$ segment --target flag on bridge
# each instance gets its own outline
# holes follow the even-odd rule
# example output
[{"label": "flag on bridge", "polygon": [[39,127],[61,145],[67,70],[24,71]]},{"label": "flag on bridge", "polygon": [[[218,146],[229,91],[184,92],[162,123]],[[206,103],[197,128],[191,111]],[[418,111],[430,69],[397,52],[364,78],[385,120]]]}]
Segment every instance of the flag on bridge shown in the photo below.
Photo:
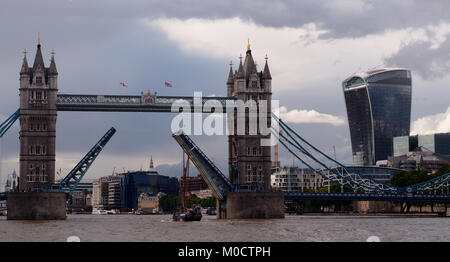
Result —
[{"label": "flag on bridge", "polygon": [[120,82],[120,86],[121,85],[124,87],[128,87],[124,82]]},{"label": "flag on bridge", "polygon": [[166,87],[173,87],[171,83],[170,85],[170,83],[166,81],[165,84]]}]

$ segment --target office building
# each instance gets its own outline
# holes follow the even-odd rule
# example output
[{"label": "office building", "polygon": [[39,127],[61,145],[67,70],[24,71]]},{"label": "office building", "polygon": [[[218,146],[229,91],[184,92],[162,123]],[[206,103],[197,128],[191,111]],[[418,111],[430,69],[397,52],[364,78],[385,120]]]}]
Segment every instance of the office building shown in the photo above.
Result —
[{"label": "office building", "polygon": [[393,167],[409,171],[420,170],[425,171],[431,173],[437,170],[442,167],[450,165],[450,155],[445,155],[434,152],[422,146],[421,146],[404,155],[391,157],[389,161],[391,162]]},{"label": "office building", "polygon": [[411,103],[411,75],[410,71],[406,69],[388,68],[378,69],[354,75],[344,80],[342,85],[344,94],[351,137],[353,165],[358,166],[369,166],[374,165],[379,160],[385,160],[393,154],[393,137],[402,136],[408,136],[410,131]]},{"label": "office building", "polygon": [[393,156],[396,157],[404,155],[418,147],[422,147],[432,152],[439,154],[446,155],[450,155],[450,133],[436,133],[438,134],[420,135],[410,136],[394,137],[393,140]]},{"label": "office building", "polygon": [[322,176],[310,169],[305,168],[291,167],[281,167],[273,171],[275,171],[271,176],[271,184],[272,188],[286,192],[303,192],[307,190],[312,190],[316,191],[320,188],[328,185],[328,180],[325,180]]}]

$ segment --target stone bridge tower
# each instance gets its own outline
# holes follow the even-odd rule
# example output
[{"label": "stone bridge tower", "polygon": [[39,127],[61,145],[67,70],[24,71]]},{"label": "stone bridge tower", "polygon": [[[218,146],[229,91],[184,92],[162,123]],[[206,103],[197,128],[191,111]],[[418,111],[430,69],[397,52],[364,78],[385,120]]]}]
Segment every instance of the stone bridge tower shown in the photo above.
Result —
[{"label": "stone bridge tower", "polygon": [[41,50],[40,40],[38,40],[37,49],[33,66],[29,68],[25,52],[22,67],[20,73],[20,87],[19,91],[20,97],[20,163],[19,191],[34,191],[38,188],[40,189],[52,187],[50,186],[55,183],[55,138],[57,111],[56,109],[57,85],[58,72],[57,71],[53,51],[50,62],[50,66],[46,69]]},{"label": "stone bridge tower", "polygon": [[[261,138],[270,138],[270,135],[261,135],[259,127],[263,124],[270,128],[271,122],[271,100],[272,96],[271,87],[271,76],[266,57],[266,61],[264,71],[258,72],[251,51],[250,44],[248,44],[244,63],[243,65],[241,56],[238,70],[233,73],[231,65],[227,82],[227,96],[236,98],[244,102],[254,100],[257,104],[261,100],[267,100],[267,123],[258,123],[257,131],[257,135],[252,135],[248,133],[249,117],[248,113],[245,116],[245,124],[246,126],[245,135],[238,135],[236,132],[228,137],[229,151],[229,169],[230,179],[233,184],[241,189],[246,186],[255,187],[262,189],[267,192],[271,189],[270,181],[271,169],[271,146],[261,146]],[[235,127],[237,117],[235,113]]]}]

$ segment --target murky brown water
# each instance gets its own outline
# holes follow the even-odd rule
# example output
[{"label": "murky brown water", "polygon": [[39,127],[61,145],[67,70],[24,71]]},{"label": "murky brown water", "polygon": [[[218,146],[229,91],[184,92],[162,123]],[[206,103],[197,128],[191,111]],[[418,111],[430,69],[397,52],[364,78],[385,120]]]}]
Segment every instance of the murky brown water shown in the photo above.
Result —
[{"label": "murky brown water", "polygon": [[0,241],[66,241],[69,236],[77,236],[83,241],[226,241],[366,241],[369,236],[378,236],[381,241],[450,241],[450,218],[416,217],[368,217],[340,216],[288,216],[284,219],[270,220],[218,220],[213,216],[204,216],[201,222],[172,222],[170,215],[139,216],[129,215],[69,215],[66,221],[7,221],[5,217],[0,217]]}]

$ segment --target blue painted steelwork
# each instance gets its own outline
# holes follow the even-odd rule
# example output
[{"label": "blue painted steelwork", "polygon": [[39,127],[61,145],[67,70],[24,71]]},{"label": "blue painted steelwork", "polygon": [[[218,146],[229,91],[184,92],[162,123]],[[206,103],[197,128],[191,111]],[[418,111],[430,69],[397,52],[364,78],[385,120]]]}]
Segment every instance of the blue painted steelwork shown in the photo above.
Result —
[{"label": "blue painted steelwork", "polygon": [[[275,115],[272,116],[282,129],[288,136],[287,138],[283,133],[277,134],[274,131],[273,133],[279,140],[282,145],[295,157],[305,165],[326,179],[345,187],[349,188],[355,191],[374,191],[390,193],[395,193],[397,188],[392,186],[388,185],[363,177],[356,173],[349,173],[346,167],[322,152],[300,136]],[[301,143],[302,142],[311,148],[310,150],[315,153],[323,156],[327,159],[338,165],[338,168],[329,166],[322,162],[305,148]],[[323,168],[315,168],[293,151],[288,145],[288,143],[293,147],[301,152],[303,155]],[[294,138],[295,135],[301,142]]]},{"label": "blue painted steelwork", "polygon": [[5,192],[1,192],[0,195],[0,201],[5,200],[7,200],[7,193]]},{"label": "blue painted steelwork", "polygon": [[[355,168],[349,168],[320,151],[288,126],[274,114],[272,115],[276,122],[288,136],[286,136],[282,133],[278,134],[272,130],[272,132],[283,146],[295,157],[305,165],[326,179],[345,187],[349,188],[356,192],[361,191],[393,194],[397,194],[421,192],[426,192],[446,188],[450,186],[450,173],[444,175],[409,187],[398,187],[370,179],[359,174]],[[292,150],[292,146],[307,158],[322,167],[322,169],[315,168]],[[321,155],[338,166],[336,167],[331,167],[313,155],[315,154]],[[306,144],[310,149],[310,151],[306,149],[306,146],[302,146],[302,144]],[[364,167],[369,169],[372,167]]]},{"label": "blue painted steelwork", "polygon": [[206,182],[218,200],[225,200],[227,192],[232,191],[232,186],[230,182],[226,177],[208,157],[203,152],[188,136],[181,132],[178,132],[172,135],[192,161],[199,171],[202,177]]},{"label": "blue painted steelwork", "polygon": [[73,193],[81,180],[86,173],[89,168],[105,146],[116,132],[115,128],[111,127],[106,133],[91,149],[83,158],[69,173],[60,183],[60,190],[49,190],[47,191],[60,192],[68,192],[68,199],[70,199]]},{"label": "blue painted steelwork", "polygon": [[8,130],[15,122],[19,117],[20,115],[20,109],[18,109],[0,125],[0,138],[3,137],[3,136]]},{"label": "blue painted steelwork", "polygon": [[222,107],[223,112],[218,113],[225,113],[228,107],[234,107],[234,102],[237,98],[229,97],[202,97],[202,104],[200,108],[194,108],[194,97],[172,96],[158,96],[154,95],[148,96],[144,94],[140,96],[108,95],[89,95],[67,94],[58,94],[56,104],[58,111],[103,111],[126,112],[171,112],[172,105],[182,106],[183,104],[189,104],[192,112],[196,109],[200,112],[207,113],[216,112],[205,108],[204,109],[205,102],[207,106],[214,108],[214,106]]},{"label": "blue painted steelwork", "polygon": [[398,201],[402,202],[407,201],[413,201],[442,202],[450,202],[450,195],[422,194],[391,194],[369,193],[314,193],[294,192],[284,193],[285,200],[349,200],[372,201]]},{"label": "blue painted steelwork", "polygon": [[422,192],[435,191],[440,189],[449,187],[450,181],[450,173],[448,173],[430,180],[425,181],[412,186],[407,187],[403,190],[406,192]]}]

